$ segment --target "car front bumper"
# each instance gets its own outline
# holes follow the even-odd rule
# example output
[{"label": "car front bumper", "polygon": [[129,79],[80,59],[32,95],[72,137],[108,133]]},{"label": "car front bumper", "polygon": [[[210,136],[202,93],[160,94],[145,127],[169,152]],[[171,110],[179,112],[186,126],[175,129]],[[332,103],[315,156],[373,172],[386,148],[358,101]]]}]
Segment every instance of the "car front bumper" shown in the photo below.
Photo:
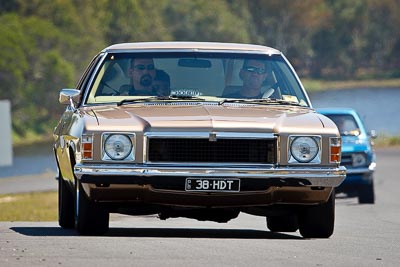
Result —
[{"label": "car front bumper", "polygon": [[341,185],[341,187],[349,185],[362,184],[369,184],[373,182],[373,175],[376,167],[376,163],[372,162],[369,166],[365,167],[357,168],[347,167],[346,174],[346,178]]},{"label": "car front bumper", "polygon": [[[343,182],[346,176],[346,168],[342,166],[331,168],[309,168],[291,167],[283,168],[247,167],[228,168],[220,167],[204,167],[154,166],[140,165],[136,166],[119,164],[117,165],[98,165],[76,164],[74,170],[76,177],[84,183],[87,182],[88,177],[95,176],[104,183],[113,183],[117,180],[113,176],[126,178],[119,178],[125,181],[122,183],[135,184],[134,177],[141,177],[145,180],[148,177],[185,177],[208,178],[236,178],[245,179],[249,178],[256,179],[272,179],[279,180],[285,183],[285,181],[299,181],[298,185],[314,187],[337,187]],[[90,182],[96,182],[92,178]]]},{"label": "car front bumper", "polygon": [[[186,207],[240,207],[267,206],[275,204],[285,204],[306,205],[323,203],[327,201],[334,188],[341,184],[345,177],[345,167],[331,168],[206,168],[193,168],[149,166],[139,166],[135,167],[122,165],[84,165],[77,164],[75,168],[75,174],[83,186],[86,193],[92,200],[105,203],[118,203],[122,205],[137,205],[150,204]],[[224,179],[239,178],[241,182],[241,188],[239,192],[201,192],[185,191],[185,181],[187,177],[194,178],[219,178]]]}]

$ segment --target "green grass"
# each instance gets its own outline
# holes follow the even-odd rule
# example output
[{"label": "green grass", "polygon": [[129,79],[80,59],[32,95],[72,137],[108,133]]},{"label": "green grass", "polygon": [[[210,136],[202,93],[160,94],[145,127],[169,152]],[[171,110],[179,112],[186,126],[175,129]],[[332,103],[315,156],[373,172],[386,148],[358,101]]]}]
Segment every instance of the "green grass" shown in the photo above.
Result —
[{"label": "green grass", "polygon": [[57,192],[51,191],[53,192],[37,192],[18,194],[14,194],[0,195],[0,221],[58,221],[58,199]]},{"label": "green grass", "polygon": [[395,79],[373,80],[356,80],[336,81],[318,80],[302,79],[302,82],[307,92],[313,92],[327,90],[347,89],[358,88],[372,88],[370,87],[379,88],[400,88],[400,79]]},{"label": "green grass", "polygon": [[387,147],[400,146],[400,136],[393,136],[385,134],[380,134],[374,141],[375,147]]},{"label": "green grass", "polygon": [[52,131],[45,134],[39,134],[35,133],[32,131],[27,131],[26,135],[22,136],[16,135],[18,134],[13,133],[12,138],[13,146],[15,147],[19,147],[40,143],[47,143],[53,141]]}]

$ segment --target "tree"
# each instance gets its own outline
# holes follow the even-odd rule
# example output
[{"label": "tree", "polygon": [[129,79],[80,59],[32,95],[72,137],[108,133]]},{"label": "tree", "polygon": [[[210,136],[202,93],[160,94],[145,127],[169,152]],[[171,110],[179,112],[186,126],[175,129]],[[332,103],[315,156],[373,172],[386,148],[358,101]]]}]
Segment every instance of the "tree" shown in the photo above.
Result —
[{"label": "tree", "polygon": [[162,12],[165,1],[160,0],[140,1],[135,0],[123,1],[106,0],[102,9],[108,12],[101,12],[103,18],[102,22],[104,29],[104,37],[109,44],[125,42],[150,41],[158,41],[171,39],[163,21]]},{"label": "tree", "polygon": [[43,133],[51,127],[48,122],[55,119],[56,114],[61,112],[55,113],[54,105],[53,101],[57,101],[58,90],[61,86],[72,85],[74,73],[74,68],[72,64],[65,60],[62,48],[68,41],[65,35],[48,22],[35,17],[22,18],[15,14],[5,15],[0,17],[0,34],[6,38],[1,38],[1,43],[0,56],[2,59],[0,66],[0,77],[4,77],[4,81],[0,85],[0,98],[10,99],[12,104],[13,129],[20,135],[24,135],[29,130]]},{"label": "tree", "polygon": [[366,29],[364,37],[365,43],[363,47],[364,63],[364,67],[369,66],[371,69],[388,71],[389,70],[395,70],[400,68],[400,32],[398,28],[400,24],[400,1],[384,0],[378,1],[368,0],[368,15],[369,19],[365,24]]},{"label": "tree", "polygon": [[109,44],[121,42],[156,41],[172,40],[238,42],[261,44],[277,48],[285,53],[301,76],[325,79],[340,79],[365,77],[400,76],[400,32],[397,28],[400,23],[400,0],[264,0],[190,0],[84,0],[9,0],[0,2],[0,99],[11,99],[14,131],[22,136],[29,131],[40,132],[50,132],[63,107],[57,104],[58,91],[62,87],[73,87],[94,55]]},{"label": "tree", "polygon": [[328,16],[328,12],[325,4],[323,0],[306,0],[302,1],[280,0],[254,0],[247,2],[252,17],[252,21],[251,25],[256,29],[255,35],[252,39],[259,43],[274,47],[284,52],[291,60],[300,73],[307,73],[306,70],[309,66],[310,62],[313,58],[313,51],[310,45],[310,40],[314,32],[321,27],[326,24],[326,20]]},{"label": "tree", "polygon": [[249,42],[249,37],[246,24],[235,16],[231,11],[226,1],[219,0],[215,1],[199,0],[188,1],[182,0],[178,0],[174,1],[169,1],[164,10],[165,21],[167,21],[173,38],[174,40],[197,41],[210,41],[233,42]]}]

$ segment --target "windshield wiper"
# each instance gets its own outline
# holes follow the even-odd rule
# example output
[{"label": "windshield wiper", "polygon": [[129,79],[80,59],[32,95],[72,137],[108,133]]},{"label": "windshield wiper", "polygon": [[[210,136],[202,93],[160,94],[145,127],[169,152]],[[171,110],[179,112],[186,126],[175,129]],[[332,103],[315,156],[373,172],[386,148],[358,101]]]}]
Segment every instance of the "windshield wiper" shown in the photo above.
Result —
[{"label": "windshield wiper", "polygon": [[205,101],[205,99],[193,96],[183,95],[173,95],[169,96],[155,96],[144,98],[140,98],[124,99],[117,103],[117,106],[120,106],[124,104],[125,103],[134,103],[145,102],[160,101],[179,100],[190,100],[201,101]]},{"label": "windshield wiper", "polygon": [[124,99],[117,103],[117,106],[120,106],[126,103],[130,103],[147,102],[151,102],[155,100],[162,100],[165,98],[163,97],[156,97],[152,96],[154,97],[140,98]]},{"label": "windshield wiper", "polygon": [[284,100],[278,99],[273,99],[268,98],[264,99],[225,99],[219,102],[219,105],[223,105],[225,103],[241,103],[260,104],[266,104],[285,105],[289,105],[302,106],[297,102]]}]

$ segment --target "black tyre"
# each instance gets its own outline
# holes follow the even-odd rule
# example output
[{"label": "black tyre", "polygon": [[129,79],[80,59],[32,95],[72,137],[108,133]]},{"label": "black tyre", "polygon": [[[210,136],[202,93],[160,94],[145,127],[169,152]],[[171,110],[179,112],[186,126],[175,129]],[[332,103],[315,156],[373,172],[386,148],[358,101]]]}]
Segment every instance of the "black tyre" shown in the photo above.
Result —
[{"label": "black tyre", "polygon": [[109,212],[95,203],[90,200],[85,193],[81,184],[77,179],[74,187],[76,188],[75,199],[76,204],[75,207],[75,227],[78,233],[82,235],[101,235],[107,232],[109,228]]},{"label": "black tyre", "polygon": [[360,204],[375,204],[374,185],[372,181],[370,184],[365,184],[360,186],[358,192],[358,200]]},{"label": "black tyre", "polygon": [[296,215],[287,215],[283,216],[275,216],[267,217],[267,226],[270,231],[275,232],[296,232],[298,229],[298,220]]},{"label": "black tyre", "polygon": [[300,234],[305,238],[328,238],[332,235],[334,230],[335,210],[335,192],[333,191],[327,202],[319,205],[306,207],[300,212],[299,217],[299,226]]},{"label": "black tyre", "polygon": [[61,174],[59,174],[58,181],[58,216],[59,224],[62,228],[69,229],[70,229],[74,228],[74,196],[72,190],[69,189]]}]

